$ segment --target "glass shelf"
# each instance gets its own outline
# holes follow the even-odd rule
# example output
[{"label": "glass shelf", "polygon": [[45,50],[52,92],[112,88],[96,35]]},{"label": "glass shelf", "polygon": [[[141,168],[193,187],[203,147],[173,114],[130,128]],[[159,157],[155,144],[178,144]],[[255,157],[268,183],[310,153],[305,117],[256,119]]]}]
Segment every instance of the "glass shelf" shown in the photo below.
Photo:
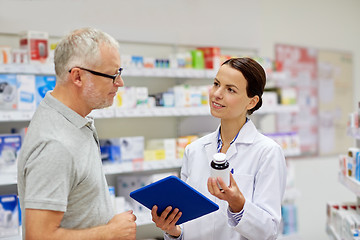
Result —
[{"label": "glass shelf", "polygon": [[358,197],[360,197],[360,182],[355,180],[355,179],[342,175],[344,174],[339,173],[338,178],[340,183],[341,183],[351,191]]}]

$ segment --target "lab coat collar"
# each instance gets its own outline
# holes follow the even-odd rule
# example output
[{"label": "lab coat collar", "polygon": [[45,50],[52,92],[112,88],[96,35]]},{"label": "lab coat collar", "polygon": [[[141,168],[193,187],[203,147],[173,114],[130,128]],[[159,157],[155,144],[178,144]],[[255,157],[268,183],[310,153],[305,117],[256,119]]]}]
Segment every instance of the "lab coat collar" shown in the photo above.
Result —
[{"label": "lab coat collar", "polygon": [[[251,120],[249,119],[243,126],[240,130],[239,134],[234,143],[231,145],[226,154],[228,160],[235,154],[237,153],[237,149],[236,145],[239,144],[251,144],[253,143],[258,132],[255,126]],[[217,129],[214,132],[210,133],[204,143],[205,150],[210,163],[212,159],[214,154],[217,152],[217,148],[218,132],[221,125],[219,125]]]},{"label": "lab coat collar", "polygon": [[253,143],[258,132],[255,126],[251,120],[249,119],[243,126],[240,130],[239,134],[237,138],[233,144],[240,143],[247,144],[251,144]]}]

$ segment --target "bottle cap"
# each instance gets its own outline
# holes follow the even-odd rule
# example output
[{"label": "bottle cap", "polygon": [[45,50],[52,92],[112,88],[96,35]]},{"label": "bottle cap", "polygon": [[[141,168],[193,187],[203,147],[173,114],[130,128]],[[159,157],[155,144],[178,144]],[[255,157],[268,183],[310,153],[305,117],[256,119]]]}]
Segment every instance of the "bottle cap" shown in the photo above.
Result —
[{"label": "bottle cap", "polygon": [[213,155],[214,162],[221,164],[219,163],[224,163],[226,160],[226,154],[222,153],[217,153]]}]

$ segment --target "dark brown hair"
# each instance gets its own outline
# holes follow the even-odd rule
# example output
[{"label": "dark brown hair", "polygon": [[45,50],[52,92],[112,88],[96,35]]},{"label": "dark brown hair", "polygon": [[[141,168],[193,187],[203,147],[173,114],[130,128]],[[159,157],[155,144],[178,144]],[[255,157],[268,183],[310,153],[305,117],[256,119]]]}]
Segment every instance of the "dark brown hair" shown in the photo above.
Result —
[{"label": "dark brown hair", "polygon": [[242,58],[232,58],[225,61],[222,65],[226,64],[235,69],[241,72],[247,81],[247,85],[246,89],[248,97],[253,97],[257,95],[259,97],[259,101],[256,106],[248,110],[248,114],[251,115],[255,111],[259,109],[262,105],[262,96],[266,82],[266,75],[264,70],[262,66],[256,61],[247,57]]}]

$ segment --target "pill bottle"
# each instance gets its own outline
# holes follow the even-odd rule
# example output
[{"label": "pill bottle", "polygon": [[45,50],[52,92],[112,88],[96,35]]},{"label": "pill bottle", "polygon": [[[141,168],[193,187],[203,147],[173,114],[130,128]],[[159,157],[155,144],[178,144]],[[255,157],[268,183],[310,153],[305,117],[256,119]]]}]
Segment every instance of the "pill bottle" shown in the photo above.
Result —
[{"label": "pill bottle", "polygon": [[[222,153],[217,153],[213,155],[213,159],[211,163],[211,177],[215,178],[219,177],[223,178],[222,179],[228,187],[230,184],[230,170],[228,161],[226,159],[226,154]],[[220,190],[222,190],[222,189],[218,183]]]}]

